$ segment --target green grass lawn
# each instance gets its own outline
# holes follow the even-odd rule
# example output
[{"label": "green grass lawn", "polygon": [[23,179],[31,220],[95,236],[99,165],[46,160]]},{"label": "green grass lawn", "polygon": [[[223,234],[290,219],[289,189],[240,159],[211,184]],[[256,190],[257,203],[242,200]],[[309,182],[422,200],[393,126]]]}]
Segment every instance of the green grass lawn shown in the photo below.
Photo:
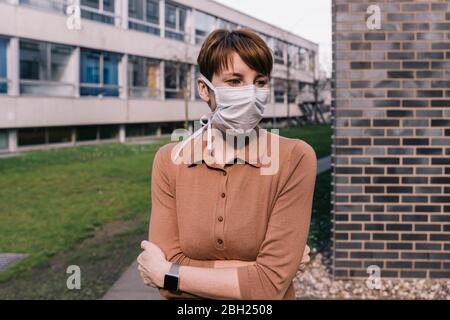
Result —
[{"label": "green grass lawn", "polygon": [[[28,152],[17,157],[0,159],[0,252],[27,253],[28,257],[0,274],[0,299],[87,299],[100,298],[138,254],[140,240],[146,238],[150,207],[150,177],[153,158],[157,149],[170,140],[166,138],[152,144],[109,144]],[[318,158],[330,154],[331,131],[329,126],[322,125],[280,130],[280,134],[305,140],[315,148]],[[315,215],[325,217],[329,212],[329,173],[318,177],[319,196],[315,198]],[[71,264],[81,265],[83,290],[67,291],[65,268]],[[309,242],[314,247],[320,247],[324,239],[321,222],[314,219]]]}]

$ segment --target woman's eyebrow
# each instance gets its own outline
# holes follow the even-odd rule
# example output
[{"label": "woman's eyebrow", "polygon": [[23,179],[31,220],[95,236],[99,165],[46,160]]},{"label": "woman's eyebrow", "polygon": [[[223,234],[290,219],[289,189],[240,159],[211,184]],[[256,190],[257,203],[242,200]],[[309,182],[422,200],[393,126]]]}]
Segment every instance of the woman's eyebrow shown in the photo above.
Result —
[{"label": "woman's eyebrow", "polygon": [[240,73],[234,72],[232,73],[225,73],[224,76],[233,76],[242,77],[244,76]]}]

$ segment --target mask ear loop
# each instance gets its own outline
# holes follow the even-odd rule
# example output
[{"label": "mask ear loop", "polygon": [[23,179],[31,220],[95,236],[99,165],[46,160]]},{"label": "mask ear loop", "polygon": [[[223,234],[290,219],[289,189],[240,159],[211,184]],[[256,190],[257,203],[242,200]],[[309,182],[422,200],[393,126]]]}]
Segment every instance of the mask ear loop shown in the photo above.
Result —
[{"label": "mask ear loop", "polygon": [[[212,119],[214,112],[210,111],[207,115],[208,118],[208,122],[206,123],[207,127],[207,149],[210,154],[212,150],[212,132],[211,125]],[[205,83],[214,93],[216,93],[216,89],[212,83],[202,74],[200,74],[200,78],[199,79]]]}]

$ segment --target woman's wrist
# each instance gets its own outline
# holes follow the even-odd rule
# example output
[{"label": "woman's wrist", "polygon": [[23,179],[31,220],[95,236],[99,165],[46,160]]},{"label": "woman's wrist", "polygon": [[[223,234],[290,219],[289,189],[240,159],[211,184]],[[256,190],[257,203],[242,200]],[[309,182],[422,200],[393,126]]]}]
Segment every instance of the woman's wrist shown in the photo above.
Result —
[{"label": "woman's wrist", "polygon": [[171,262],[165,261],[164,262],[161,268],[161,272],[158,277],[156,285],[161,288],[164,288],[164,281],[166,273],[169,271],[172,264]]}]

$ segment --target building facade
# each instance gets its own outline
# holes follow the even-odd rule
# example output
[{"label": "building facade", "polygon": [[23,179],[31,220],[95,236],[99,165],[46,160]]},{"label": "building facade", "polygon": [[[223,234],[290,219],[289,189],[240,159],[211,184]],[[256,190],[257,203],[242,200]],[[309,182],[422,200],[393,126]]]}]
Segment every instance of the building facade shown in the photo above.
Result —
[{"label": "building facade", "polygon": [[336,278],[366,277],[378,267],[382,277],[425,278],[450,278],[450,1],[399,1],[334,0],[333,44],[334,48],[333,154],[334,260],[334,274]]},{"label": "building facade", "polygon": [[[265,121],[274,121],[301,115],[297,103],[312,99],[314,80],[319,76],[318,45],[312,42],[211,0],[186,0],[182,1],[150,0],[0,0],[0,152],[12,152],[50,145],[71,145],[104,141],[125,141],[129,139],[170,133],[177,127],[182,127],[186,117],[184,102],[187,87],[189,97],[188,120],[196,120],[209,111],[207,105],[200,100],[196,91],[196,79],[198,75],[196,60],[202,42],[208,33],[217,28],[234,29],[247,26],[260,34],[272,49],[275,63],[273,73],[271,102],[267,109]],[[76,24],[78,9],[81,17],[80,26]]]}]

